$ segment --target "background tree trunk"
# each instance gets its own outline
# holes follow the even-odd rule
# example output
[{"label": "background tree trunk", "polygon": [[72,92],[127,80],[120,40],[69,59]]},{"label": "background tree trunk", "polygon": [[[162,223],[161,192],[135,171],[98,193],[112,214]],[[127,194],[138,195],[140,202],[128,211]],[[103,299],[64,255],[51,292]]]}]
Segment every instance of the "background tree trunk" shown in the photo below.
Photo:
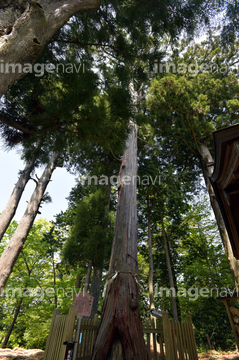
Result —
[{"label": "background tree trunk", "polygon": [[59,154],[54,152],[50,159],[48,164],[39,180],[37,185],[29,202],[26,210],[18,226],[3,252],[0,259],[0,293],[6,284],[9,277],[20,253],[30,230],[37,214],[40,205],[44,195],[45,190],[50,180],[52,174],[56,166],[56,162]]},{"label": "background tree trunk", "polygon": [[92,260],[90,260],[88,265],[87,272],[85,278],[83,290],[83,293],[87,292],[89,288],[90,280],[91,273],[92,269]]},{"label": "background tree trunk", "polygon": [[[94,11],[98,9],[100,3],[99,0],[84,0],[80,1],[76,0],[43,0],[39,2],[35,1],[25,1],[16,0],[14,1],[7,1],[1,2],[0,25],[0,46],[1,60],[0,83],[0,97],[5,93],[14,82],[24,76],[24,65],[34,63],[44,47],[58,30],[67,22],[72,15],[80,11]],[[8,64],[19,65],[23,68],[19,71],[17,66],[15,71],[7,71]]]},{"label": "background tree trunk", "polygon": [[[154,301],[154,297],[153,290],[154,292],[153,281],[153,263],[152,246],[151,227],[150,207],[149,202],[149,198],[147,194],[147,201],[148,221],[148,239],[149,259],[149,277],[148,281],[149,291],[149,295],[150,309],[154,309],[155,308]],[[150,345],[153,349],[157,347],[156,340],[156,336],[151,335],[153,336],[150,336]],[[150,319],[152,328],[156,328],[156,319],[150,312]]]},{"label": "background tree trunk", "polygon": [[92,279],[91,294],[94,298],[92,307],[91,312],[90,318],[93,319],[95,314],[97,314],[98,310],[98,305],[99,301],[101,284],[102,278],[102,272],[103,272],[102,268],[100,268],[94,267],[93,277]]},{"label": "background tree trunk", "polygon": [[27,183],[30,178],[30,175],[34,167],[35,159],[35,158],[26,163],[26,165],[23,171],[21,171],[21,174],[15,186],[8,202],[5,208],[2,212],[0,216],[0,240],[1,240],[10,223],[14,216],[18,205],[25,187]]},{"label": "background tree trunk", "polygon": [[118,189],[118,202],[115,229],[110,262],[109,268],[108,279],[102,317],[95,344],[92,357],[93,360],[110,360],[114,359],[121,360],[146,360],[148,357],[144,341],[141,321],[140,317],[138,285],[137,279],[138,273],[137,250],[137,213],[136,190],[137,158],[137,130],[135,125],[131,124],[130,134],[126,143],[126,149],[123,158],[119,174],[120,178],[120,185]]},{"label": "background tree trunk", "polygon": [[[148,240],[149,258],[149,278],[148,282],[149,286],[149,293],[150,309],[152,309],[155,307],[154,304],[153,285],[153,261],[152,248],[151,229],[150,209],[149,204],[149,199],[147,196],[147,201],[148,219]],[[154,320],[156,318],[151,315],[151,321],[152,319]]]},{"label": "background tree trunk", "polygon": [[171,291],[172,309],[173,315],[173,319],[176,321],[178,321],[178,317],[177,304],[176,297],[173,292],[176,291],[174,283],[173,274],[171,264],[169,249],[167,239],[165,230],[164,223],[163,215],[161,213],[162,236],[163,234],[164,245],[166,260],[169,278],[170,288],[172,289]]},{"label": "background tree trunk", "polygon": [[77,276],[76,282],[75,286],[77,290],[78,289],[81,287],[82,279],[81,274],[80,272]]},{"label": "background tree trunk", "polygon": [[234,257],[229,237],[226,228],[222,214],[218,203],[211,183],[209,178],[212,174],[214,170],[214,166],[207,166],[207,163],[213,163],[213,159],[210,152],[208,148],[205,144],[201,144],[200,151],[201,149],[202,160],[203,174],[205,182],[208,192],[211,204],[217,223],[220,234],[223,244],[228,261],[231,272],[237,291],[238,291],[239,277],[239,261]]}]

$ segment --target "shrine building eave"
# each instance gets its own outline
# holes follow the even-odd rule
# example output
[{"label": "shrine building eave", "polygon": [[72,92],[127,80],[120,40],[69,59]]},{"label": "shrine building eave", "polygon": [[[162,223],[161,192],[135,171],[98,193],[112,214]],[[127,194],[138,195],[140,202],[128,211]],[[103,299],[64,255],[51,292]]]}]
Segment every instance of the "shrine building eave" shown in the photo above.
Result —
[{"label": "shrine building eave", "polygon": [[221,210],[227,230],[235,259],[239,259],[239,124],[237,124],[217,131],[213,132],[215,153],[215,160],[214,171],[210,179],[214,189],[215,194]]}]

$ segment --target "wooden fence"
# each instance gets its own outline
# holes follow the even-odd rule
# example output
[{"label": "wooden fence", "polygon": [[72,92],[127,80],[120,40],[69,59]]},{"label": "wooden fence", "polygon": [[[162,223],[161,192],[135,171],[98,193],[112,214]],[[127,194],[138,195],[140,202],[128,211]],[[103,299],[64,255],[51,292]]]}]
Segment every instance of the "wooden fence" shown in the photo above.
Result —
[{"label": "wooden fence", "polygon": [[59,315],[59,309],[54,309],[52,320],[48,337],[45,349],[43,360],[55,360],[64,359],[65,349],[66,348],[63,342],[68,340],[72,340],[75,323],[76,307],[72,304],[69,309],[68,315]]},{"label": "wooden fence", "polygon": [[59,315],[59,309],[54,309],[52,320],[48,337],[45,349],[43,360],[63,360],[66,348],[63,342],[72,340],[76,341],[74,348],[73,356],[73,360],[86,360],[90,359],[92,352],[98,326],[98,319],[97,315],[93,320],[89,319],[85,319],[80,317],[76,319],[76,309],[75,305],[71,305],[69,309],[68,315]]},{"label": "wooden fence", "polygon": [[99,316],[95,315],[94,319],[89,319],[83,318],[81,317],[77,318],[76,326],[76,330],[74,338],[74,340],[78,342],[75,344],[73,356],[73,360],[90,360],[92,354],[94,342],[95,340],[98,327],[98,317]]},{"label": "wooden fence", "polygon": [[[66,347],[63,342],[72,340],[76,341],[73,354],[73,360],[90,360],[98,327],[98,318],[96,315],[93,320],[80,317],[76,319],[76,307],[71,304],[68,315],[60,315],[58,309],[54,310],[53,316],[47,341],[43,360],[63,360]],[[176,322],[169,319],[168,313],[162,311],[162,320],[158,320],[155,326],[148,323],[144,326],[144,330],[145,341],[150,360],[158,360],[160,355],[160,360],[169,360],[198,360],[197,352],[193,329],[191,318],[189,317],[186,322]]]},{"label": "wooden fence", "polygon": [[155,327],[154,323],[147,322],[143,328],[144,338],[145,336],[145,341],[149,358],[149,359],[158,360],[159,358],[159,353],[160,355],[160,360],[165,360],[164,348],[163,341],[163,334],[162,323],[161,321],[157,319],[156,325]]},{"label": "wooden fence", "polygon": [[162,312],[163,317],[163,329],[165,346],[166,354],[166,360],[198,360],[196,344],[193,329],[191,317],[188,317],[187,322],[181,322],[170,320],[167,312]]}]

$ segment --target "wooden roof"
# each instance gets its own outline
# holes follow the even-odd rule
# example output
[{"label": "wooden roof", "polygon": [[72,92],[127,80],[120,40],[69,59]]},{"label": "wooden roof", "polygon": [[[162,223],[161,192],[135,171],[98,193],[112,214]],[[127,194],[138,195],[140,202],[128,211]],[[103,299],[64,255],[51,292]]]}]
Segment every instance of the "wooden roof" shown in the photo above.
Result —
[{"label": "wooden roof", "polygon": [[215,162],[214,171],[210,179],[212,184],[223,216],[230,240],[233,252],[236,259],[239,259],[239,124],[214,132]]}]

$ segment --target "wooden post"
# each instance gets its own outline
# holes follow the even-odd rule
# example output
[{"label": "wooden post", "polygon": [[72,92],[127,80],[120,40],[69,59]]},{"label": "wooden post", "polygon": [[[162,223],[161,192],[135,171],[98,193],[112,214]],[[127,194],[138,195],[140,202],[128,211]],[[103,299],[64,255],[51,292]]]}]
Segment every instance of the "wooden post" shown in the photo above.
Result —
[{"label": "wooden post", "polygon": [[171,326],[168,313],[164,311],[162,312],[163,318],[163,326],[164,336],[166,355],[166,360],[175,360],[173,356],[173,346],[172,333]]},{"label": "wooden post", "polygon": [[238,297],[238,293],[234,293],[232,296],[218,297],[218,300],[223,302],[225,305],[227,313],[231,327],[233,334],[237,345],[238,351],[239,349],[239,336],[236,329],[235,325],[236,325],[234,321],[233,315],[230,310],[231,309],[231,300],[238,300],[239,296]]},{"label": "wooden post", "polygon": [[66,321],[63,333],[62,341],[62,345],[60,347],[60,353],[59,360],[64,359],[65,350],[66,348],[64,344],[63,346],[63,342],[67,341],[71,341],[73,338],[73,333],[75,320],[76,312],[76,307],[75,305],[71,305],[69,308],[69,310],[68,314],[66,318]]},{"label": "wooden post", "polygon": [[228,316],[229,320],[234,336],[237,346],[237,347],[239,351],[239,337],[235,327],[235,323],[234,322],[232,313],[230,311],[230,300],[225,300],[222,302],[224,302]]},{"label": "wooden post", "polygon": [[79,317],[77,321],[77,324],[75,336],[75,341],[77,341],[77,343],[75,345],[73,355],[73,360],[77,360],[76,359],[78,353],[79,343],[80,329],[82,318],[83,317]]},{"label": "wooden post", "polygon": [[192,359],[198,360],[197,348],[195,338],[193,329],[193,325],[191,316],[188,316],[187,319],[188,324],[190,331],[190,339],[192,340],[190,340],[192,352]]},{"label": "wooden post", "polygon": [[157,326],[160,330],[159,336],[160,352],[160,358],[161,360],[165,360],[164,347],[163,343],[164,338],[163,334],[162,319],[157,319]]}]

